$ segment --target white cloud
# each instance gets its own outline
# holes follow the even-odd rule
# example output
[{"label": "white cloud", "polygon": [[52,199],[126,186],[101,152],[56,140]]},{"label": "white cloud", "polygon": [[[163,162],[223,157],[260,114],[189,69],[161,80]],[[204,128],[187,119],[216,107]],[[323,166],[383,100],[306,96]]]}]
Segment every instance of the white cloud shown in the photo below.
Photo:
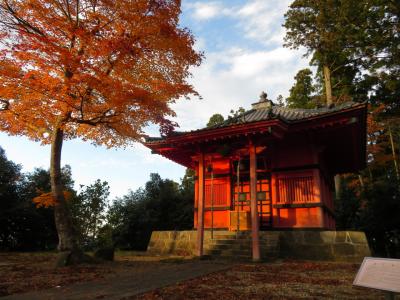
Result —
[{"label": "white cloud", "polygon": [[215,2],[204,3],[200,2],[196,2],[192,5],[193,11],[194,9],[193,15],[196,19],[201,20],[205,20],[210,19],[217,16],[221,9],[221,5],[219,3]]},{"label": "white cloud", "polygon": [[192,15],[196,20],[201,21],[223,16],[233,18],[237,23],[237,29],[244,31],[244,37],[263,43],[265,45],[272,43],[281,45],[283,43],[283,39],[285,32],[282,26],[283,20],[283,15],[287,10],[291,0],[272,1],[258,0],[254,0],[250,1],[246,1],[246,4],[239,6],[228,6],[229,1],[222,2],[206,1],[190,3],[186,3],[186,7],[192,10]]},{"label": "white cloud", "polygon": [[239,24],[243,29],[247,37],[256,40],[265,44],[275,43],[276,44],[282,44],[285,32],[282,26],[283,18],[283,13],[287,10],[291,0],[274,1],[256,0],[248,1],[248,3],[237,10],[235,10],[234,16],[239,19]]},{"label": "white cloud", "polygon": [[251,103],[258,101],[258,97],[262,90],[267,92],[270,99],[274,100],[280,94],[287,96],[289,90],[293,83],[293,78],[298,70],[307,66],[308,62],[301,57],[301,53],[280,47],[272,50],[265,50],[259,51],[235,47],[221,51],[207,54],[207,58],[201,66],[193,71],[193,84],[204,100],[178,101],[173,107],[177,114],[177,120],[181,127],[180,130],[190,130],[204,127],[211,115],[215,113],[220,113],[227,117],[231,108],[235,110],[241,106],[247,109],[251,108]]}]

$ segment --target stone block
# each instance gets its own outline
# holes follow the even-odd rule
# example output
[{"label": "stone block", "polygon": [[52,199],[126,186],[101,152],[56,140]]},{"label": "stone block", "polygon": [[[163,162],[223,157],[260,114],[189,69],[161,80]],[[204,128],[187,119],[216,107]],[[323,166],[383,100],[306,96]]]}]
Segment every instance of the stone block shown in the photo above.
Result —
[{"label": "stone block", "polygon": [[332,249],[331,245],[321,244],[323,245],[319,245],[313,244],[315,245],[300,245],[294,249],[294,256],[292,257],[296,258],[298,257],[300,258],[312,260],[331,260],[333,257]]},{"label": "stone block", "polygon": [[347,243],[337,243],[333,245],[333,250],[335,258],[346,256],[354,256],[355,254],[355,250],[354,245]]},{"label": "stone block", "polygon": [[321,231],[320,234],[322,241],[327,244],[331,244],[335,243],[336,231]]},{"label": "stone block", "polygon": [[359,244],[367,244],[368,246],[368,242],[366,236],[364,232],[350,231],[348,231],[348,237],[351,239],[352,243]]},{"label": "stone block", "polygon": [[321,232],[319,231],[304,231],[303,234],[304,240],[303,238],[304,244],[323,244],[324,242],[324,241],[321,236]]},{"label": "stone block", "polygon": [[151,236],[150,240],[153,241],[155,241],[159,239],[159,232],[157,231],[153,231],[151,235]]},{"label": "stone block", "polygon": [[355,255],[362,258],[367,256],[371,256],[371,252],[369,247],[367,243],[365,244],[355,244],[353,245],[355,250]]},{"label": "stone block", "polygon": [[347,231],[336,231],[335,242],[336,243],[345,243],[347,238]]}]

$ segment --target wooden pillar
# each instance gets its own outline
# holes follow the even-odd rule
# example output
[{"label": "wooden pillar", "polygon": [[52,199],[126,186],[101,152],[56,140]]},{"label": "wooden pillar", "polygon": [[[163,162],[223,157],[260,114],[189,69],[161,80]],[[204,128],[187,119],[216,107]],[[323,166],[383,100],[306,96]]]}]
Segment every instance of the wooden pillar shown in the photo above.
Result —
[{"label": "wooden pillar", "polygon": [[201,153],[199,157],[198,180],[198,201],[197,205],[198,211],[197,216],[198,214],[197,231],[197,256],[200,256],[199,257],[203,256],[203,250],[204,228],[204,207],[205,191],[204,168],[204,153]]},{"label": "wooden pillar", "polygon": [[250,161],[250,190],[251,212],[252,238],[252,255],[253,261],[259,261],[260,259],[259,233],[259,221],[257,199],[257,188],[256,183],[257,185],[256,162],[256,149],[254,144],[250,143],[249,147]]},{"label": "wooden pillar", "polygon": [[324,202],[322,191],[321,176],[319,169],[315,169],[313,170],[314,184],[314,202],[318,203],[321,205],[319,209],[319,227],[324,229],[325,225],[325,218],[323,205],[325,205]]}]

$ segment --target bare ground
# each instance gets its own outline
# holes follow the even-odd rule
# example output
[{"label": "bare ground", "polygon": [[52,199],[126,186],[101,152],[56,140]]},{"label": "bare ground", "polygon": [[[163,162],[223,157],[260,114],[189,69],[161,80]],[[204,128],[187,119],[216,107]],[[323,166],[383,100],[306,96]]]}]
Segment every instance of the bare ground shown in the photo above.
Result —
[{"label": "bare ground", "polygon": [[242,263],[234,266],[228,270],[215,273],[174,285],[132,297],[131,299],[216,299],[220,300],[231,299],[384,299],[384,294],[380,291],[351,286],[360,264],[299,261],[279,261],[281,262],[256,264]]},{"label": "bare ground", "polygon": [[282,260],[277,262],[256,264],[243,262],[221,261],[202,261],[179,257],[154,257],[132,252],[117,253],[115,262],[54,269],[56,253],[0,253],[0,295],[10,299],[179,299],[348,299],[384,299],[384,294],[379,291],[351,286],[359,266],[358,264]]}]

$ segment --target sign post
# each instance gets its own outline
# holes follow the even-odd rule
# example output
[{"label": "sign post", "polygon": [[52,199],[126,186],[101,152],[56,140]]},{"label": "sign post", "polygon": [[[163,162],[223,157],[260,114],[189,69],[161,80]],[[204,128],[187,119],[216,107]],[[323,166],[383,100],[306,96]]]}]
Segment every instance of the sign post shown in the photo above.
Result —
[{"label": "sign post", "polygon": [[395,293],[400,293],[400,259],[379,258],[369,257],[365,257],[356,276],[354,280],[353,285],[377,289],[385,291],[385,299],[391,300],[395,300]]}]

